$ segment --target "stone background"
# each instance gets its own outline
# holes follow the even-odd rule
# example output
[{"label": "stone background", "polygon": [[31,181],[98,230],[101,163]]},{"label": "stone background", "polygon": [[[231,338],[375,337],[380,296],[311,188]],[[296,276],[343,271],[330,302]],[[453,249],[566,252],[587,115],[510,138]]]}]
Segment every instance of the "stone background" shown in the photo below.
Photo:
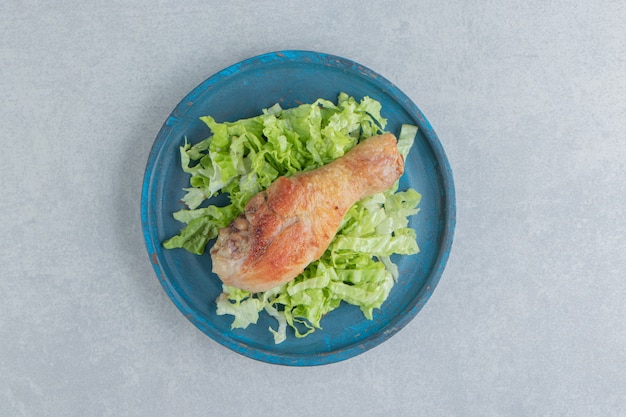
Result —
[{"label": "stone background", "polygon": [[[626,3],[619,1],[357,1],[213,1],[6,1],[0,4],[0,358],[0,416],[544,416],[626,416],[626,134]],[[140,222],[140,196],[143,173],[152,142],[171,110],[191,89],[218,70],[251,56],[282,49],[308,49],[343,56],[369,67],[395,83],[420,107],[439,135],[454,171],[457,196],[457,228],[450,261],[431,300],[409,325],[385,343],[345,362],[313,368],[295,368],[258,363],[222,347],[201,333],[179,313],[160,286],[145,251]]]}]

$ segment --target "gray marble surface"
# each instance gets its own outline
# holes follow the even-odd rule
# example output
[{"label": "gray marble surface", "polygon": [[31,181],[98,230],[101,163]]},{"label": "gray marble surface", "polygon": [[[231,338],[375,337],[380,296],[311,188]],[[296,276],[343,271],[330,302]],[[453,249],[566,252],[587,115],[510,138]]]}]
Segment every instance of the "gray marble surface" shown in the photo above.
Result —
[{"label": "gray marble surface", "polygon": [[[344,2],[228,2],[219,1],[53,2],[8,0],[0,4],[0,102],[2,151],[0,157],[0,416],[8,416],[544,416],[626,416],[626,168],[626,7],[623,1]],[[186,93],[214,72],[249,56],[280,49],[310,49],[335,54],[360,62],[390,79],[418,104],[438,133],[453,167],[457,191],[457,232],[449,264],[434,295],[416,319],[384,345],[344,362],[315,368],[291,368],[252,361],[216,344],[188,322],[168,299],[153,272],[144,247],[139,214],[142,177],[150,147],[165,118]]]}]

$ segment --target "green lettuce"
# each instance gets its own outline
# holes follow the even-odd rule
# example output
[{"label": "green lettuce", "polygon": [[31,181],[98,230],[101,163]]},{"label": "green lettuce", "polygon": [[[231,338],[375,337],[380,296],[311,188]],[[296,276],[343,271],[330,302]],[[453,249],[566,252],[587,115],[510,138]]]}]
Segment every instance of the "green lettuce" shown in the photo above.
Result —
[{"label": "green lettuce", "polygon": [[[322,99],[290,109],[283,109],[277,104],[265,110],[258,116],[233,122],[217,123],[210,115],[200,118],[211,130],[211,137],[192,145],[186,142],[180,149],[181,168],[190,175],[190,187],[185,189],[183,200],[188,207],[173,214],[174,218],[185,224],[180,233],[163,242],[165,249],[182,248],[199,255],[204,252],[209,241],[217,236],[219,229],[226,226],[243,211],[246,204],[253,195],[266,188],[279,176],[314,169],[340,157],[362,140],[384,132],[387,120],[381,116],[381,103],[368,97],[359,101],[341,92],[336,103]],[[357,202],[346,214],[336,236],[321,258],[308,266],[303,273],[288,283],[261,293],[252,293],[224,285],[222,293],[216,301],[218,315],[234,316],[232,327],[244,329],[257,321],[262,310],[277,321],[277,327],[269,328],[276,344],[285,340],[287,328],[292,328],[296,337],[303,337],[321,328],[321,319],[344,302],[358,306],[366,318],[372,319],[374,310],[381,307],[398,277],[398,267],[390,260],[393,254],[414,254],[419,252],[414,229],[408,227],[408,217],[417,213],[421,195],[413,189],[399,191],[397,182],[392,188]],[[406,160],[418,129],[411,125],[403,125],[398,136],[398,149]],[[229,203],[220,207],[204,204],[207,199],[226,193]]]}]

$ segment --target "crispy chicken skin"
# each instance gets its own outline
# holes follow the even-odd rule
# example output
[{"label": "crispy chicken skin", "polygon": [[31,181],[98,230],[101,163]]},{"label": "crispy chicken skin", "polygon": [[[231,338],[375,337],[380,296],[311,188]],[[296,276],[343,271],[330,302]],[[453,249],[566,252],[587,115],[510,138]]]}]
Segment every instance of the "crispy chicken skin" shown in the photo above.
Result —
[{"label": "crispy chicken skin", "polygon": [[266,190],[255,195],[247,204],[244,212],[227,227],[220,230],[217,240],[210,252],[213,264],[213,270],[225,284],[252,292],[265,291],[293,279],[302,272],[307,265],[320,258],[334,237],[348,209],[356,202],[365,197],[389,189],[402,174],[404,167],[403,157],[398,153],[396,137],[390,133],[365,139],[340,158],[320,168],[288,177],[278,177]]}]

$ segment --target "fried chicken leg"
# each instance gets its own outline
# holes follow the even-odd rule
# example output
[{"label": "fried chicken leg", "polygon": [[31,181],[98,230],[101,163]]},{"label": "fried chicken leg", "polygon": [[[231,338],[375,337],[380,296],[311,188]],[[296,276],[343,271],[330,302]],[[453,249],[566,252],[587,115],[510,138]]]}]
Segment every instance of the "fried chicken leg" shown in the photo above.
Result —
[{"label": "fried chicken leg", "polygon": [[296,174],[290,177],[279,177],[264,191],[257,194],[248,202],[243,213],[227,227],[220,230],[217,240],[211,250],[213,270],[225,284],[252,292],[264,291],[294,279],[312,262],[320,258],[334,237],[346,213],[353,204],[363,198],[390,188],[403,173],[404,165],[403,157],[398,153],[396,137],[391,134],[384,134],[364,140],[340,158],[315,170]]}]

